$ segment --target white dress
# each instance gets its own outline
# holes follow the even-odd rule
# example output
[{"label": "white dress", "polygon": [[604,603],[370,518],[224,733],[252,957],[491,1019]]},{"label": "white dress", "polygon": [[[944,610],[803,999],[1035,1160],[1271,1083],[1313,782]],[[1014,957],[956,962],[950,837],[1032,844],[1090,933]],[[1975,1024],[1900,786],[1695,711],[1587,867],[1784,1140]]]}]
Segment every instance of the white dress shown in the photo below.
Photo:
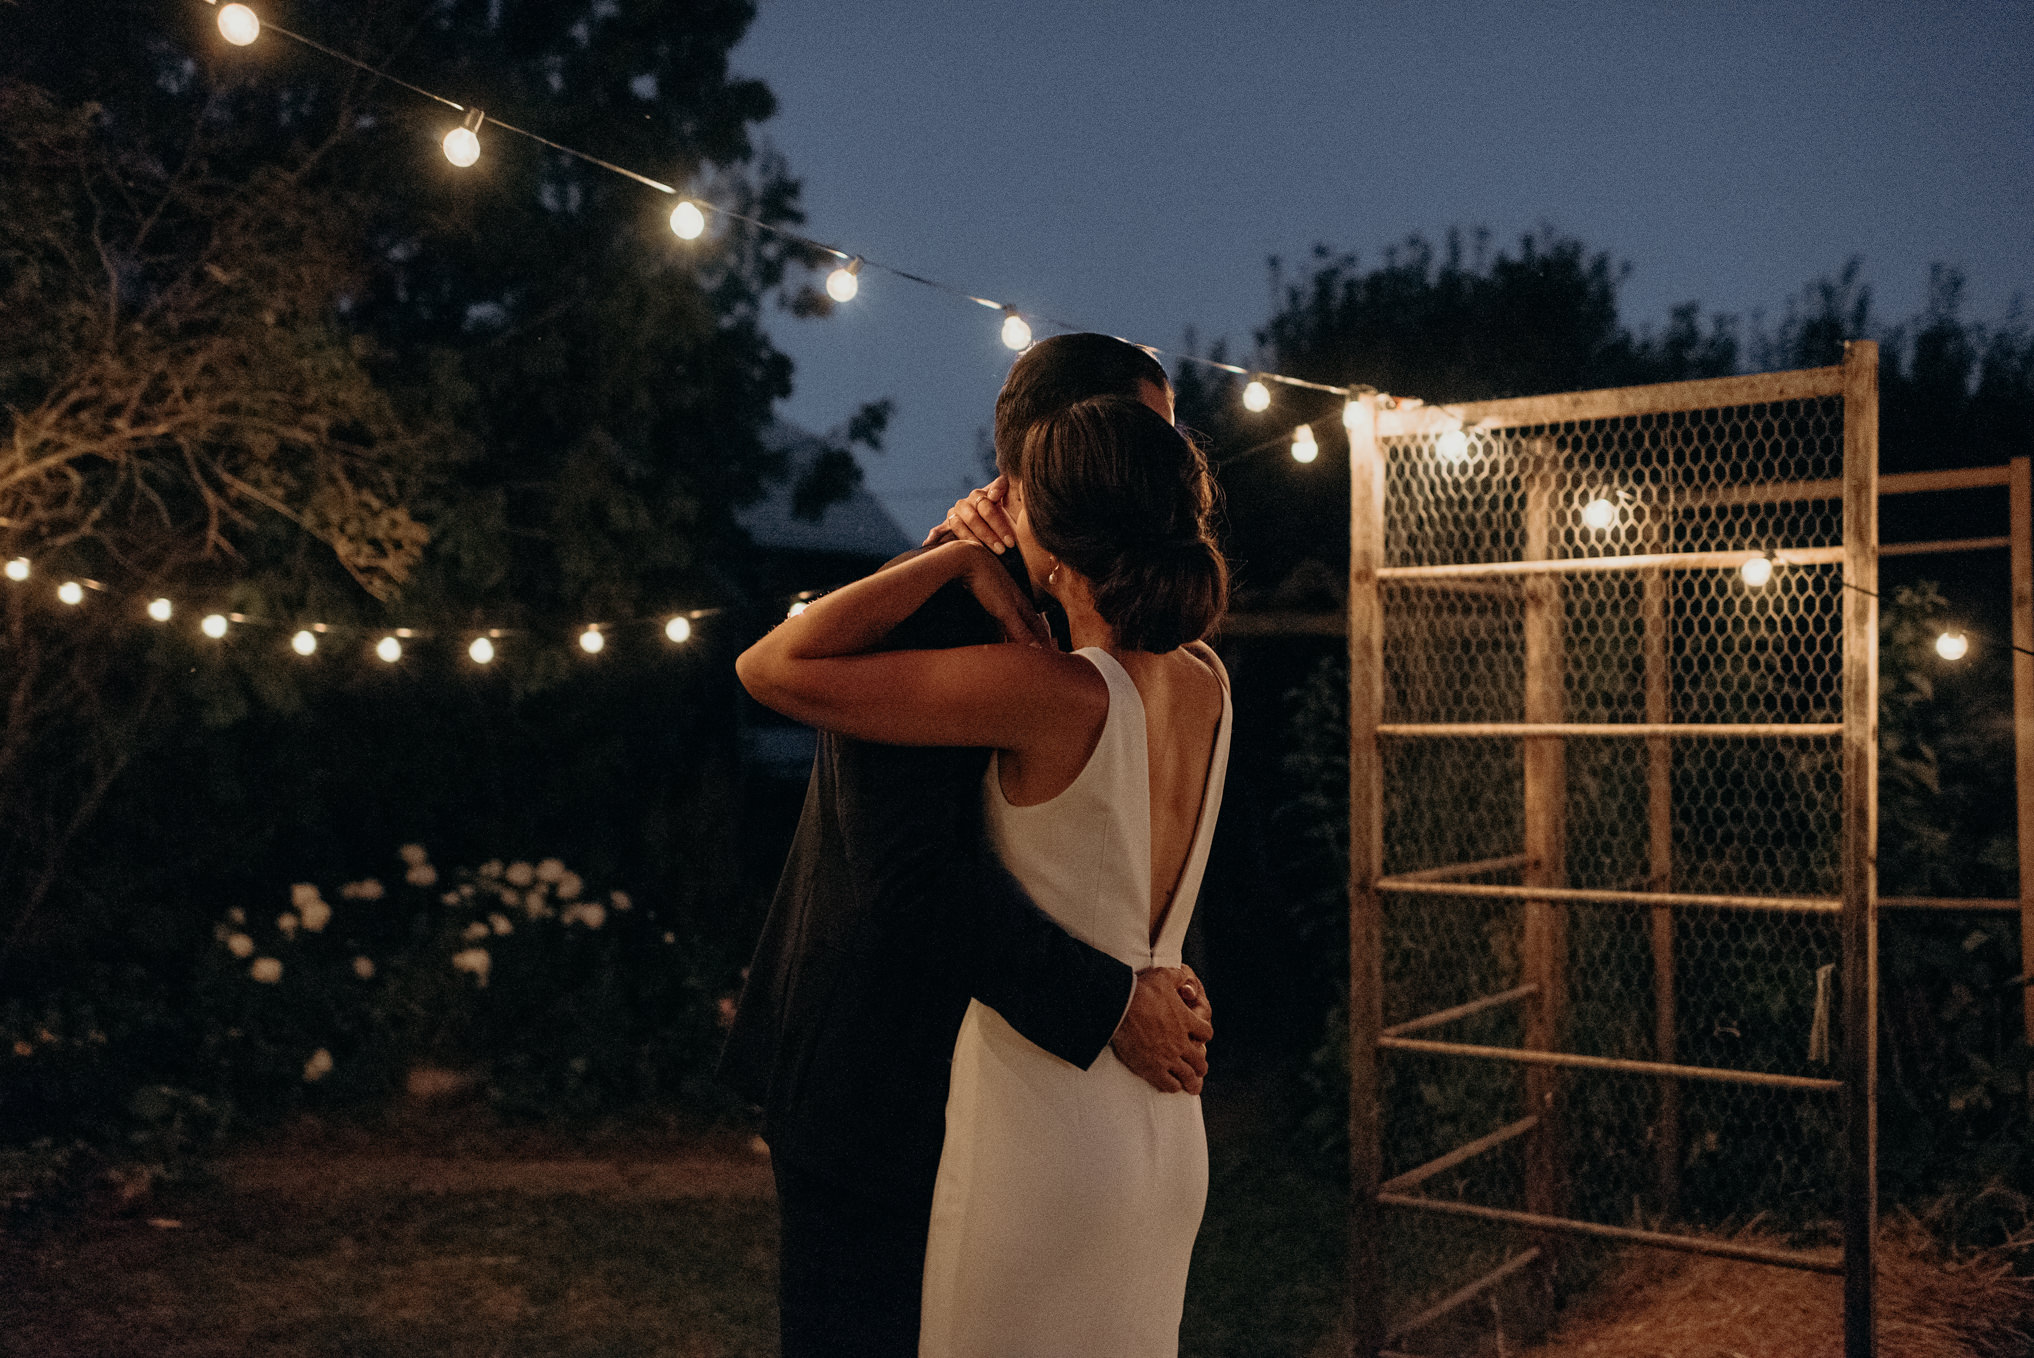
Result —
[{"label": "white dress", "polygon": [[[1107,1050],[1085,1071],[1029,1043],[992,1009],[975,1000],[966,1013],[954,1053],[943,1150],[933,1200],[923,1297],[920,1358],[1174,1358],[1186,1280],[1207,1190],[1206,1144],[1199,1097],[1158,1093]],[[1108,681],[1109,707],[1098,745],[1073,784],[1049,802],[1025,808],[1007,803],[992,759],[984,786],[988,830],[1004,862],[1038,904],[1069,932],[1137,969],[1178,965],[1219,809],[1233,720],[1226,676],[1206,650],[1222,686],[1223,704],[1197,829],[1159,938],[1150,941],[1151,866],[1148,757],[1144,705],[1129,675],[1106,650],[1080,649]]]}]

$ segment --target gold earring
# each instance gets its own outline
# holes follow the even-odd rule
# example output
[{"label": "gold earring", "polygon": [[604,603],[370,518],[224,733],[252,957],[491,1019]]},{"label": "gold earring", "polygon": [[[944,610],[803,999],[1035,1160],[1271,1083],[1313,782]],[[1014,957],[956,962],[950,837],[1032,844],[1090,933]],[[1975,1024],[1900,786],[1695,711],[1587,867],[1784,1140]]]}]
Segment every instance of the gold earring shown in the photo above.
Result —
[{"label": "gold earring", "polygon": [[1055,586],[1057,574],[1060,567],[1059,561],[1055,558],[1051,570],[1049,571],[1046,583],[1049,589]]}]

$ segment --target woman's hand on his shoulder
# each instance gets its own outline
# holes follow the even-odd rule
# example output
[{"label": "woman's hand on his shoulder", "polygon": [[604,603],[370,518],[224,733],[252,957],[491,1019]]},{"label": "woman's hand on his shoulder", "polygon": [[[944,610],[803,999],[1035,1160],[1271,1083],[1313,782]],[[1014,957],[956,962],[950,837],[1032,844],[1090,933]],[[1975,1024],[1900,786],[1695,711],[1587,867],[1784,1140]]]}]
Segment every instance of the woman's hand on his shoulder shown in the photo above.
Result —
[{"label": "woman's hand on his shoulder", "polygon": [[974,540],[954,540],[933,550],[952,554],[957,576],[990,616],[1002,627],[1009,642],[1052,647],[1053,639],[1043,616],[997,557]]},{"label": "woman's hand on his shoulder", "polygon": [[989,483],[958,500],[942,521],[932,529],[922,545],[929,547],[947,540],[970,541],[987,547],[997,555],[1016,545],[1014,527],[1004,507],[1008,487],[1006,478],[999,475]]}]

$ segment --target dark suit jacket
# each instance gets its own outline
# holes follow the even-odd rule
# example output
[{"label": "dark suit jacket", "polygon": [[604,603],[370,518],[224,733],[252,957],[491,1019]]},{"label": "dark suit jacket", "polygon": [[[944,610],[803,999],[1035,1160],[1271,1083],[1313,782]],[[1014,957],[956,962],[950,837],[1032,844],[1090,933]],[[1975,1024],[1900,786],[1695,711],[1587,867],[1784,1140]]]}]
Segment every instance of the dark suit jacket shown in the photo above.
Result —
[{"label": "dark suit jacket", "polygon": [[[1084,1069],[1101,1055],[1127,1007],[1134,981],[1132,968],[1070,936],[1030,901],[985,841],[981,794],[987,750],[875,745],[822,732],[799,826],[754,958],[720,1065],[723,1081],[763,1106],[772,1155],[915,1213],[928,1209],[943,1137],[951,1052],[970,996],[983,1000],[1036,1045]],[[892,648],[951,646],[1000,639],[985,613],[958,586],[949,586],[891,636]]]}]

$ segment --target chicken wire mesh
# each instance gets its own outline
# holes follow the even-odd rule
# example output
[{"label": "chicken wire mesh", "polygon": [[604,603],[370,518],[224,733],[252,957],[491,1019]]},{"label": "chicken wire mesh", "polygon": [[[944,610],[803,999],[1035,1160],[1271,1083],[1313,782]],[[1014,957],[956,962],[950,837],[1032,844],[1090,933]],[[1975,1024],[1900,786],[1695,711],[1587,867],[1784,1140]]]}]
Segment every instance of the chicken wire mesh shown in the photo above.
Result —
[{"label": "chicken wire mesh", "polygon": [[[1382,1059],[1379,1116],[1386,1190],[1627,1227],[1690,1233],[1760,1218],[1795,1230],[1797,1244],[1834,1243],[1843,1183],[1842,1106],[1830,1087],[1841,1071],[1842,682],[1843,401],[1835,396],[1467,431],[1429,420],[1416,432],[1379,431],[1384,480],[1381,760],[1383,1025],[1389,1037],[1672,1064],[1801,1080],[1801,1086],[1547,1067],[1401,1046]],[[1421,1306],[1485,1272],[1520,1241],[1504,1228],[1397,1212],[1407,1246],[1386,1256],[1420,1275],[1387,1289]],[[1391,1182],[1538,1111],[1538,1124],[1437,1174]],[[1705,904],[1627,899],[1533,903],[1520,887],[1724,898]],[[1535,984],[1538,990],[1437,1025],[1417,1020]],[[1569,725],[1561,736],[1522,736],[1521,723]],[[1640,727],[1607,735],[1573,727]]]}]

